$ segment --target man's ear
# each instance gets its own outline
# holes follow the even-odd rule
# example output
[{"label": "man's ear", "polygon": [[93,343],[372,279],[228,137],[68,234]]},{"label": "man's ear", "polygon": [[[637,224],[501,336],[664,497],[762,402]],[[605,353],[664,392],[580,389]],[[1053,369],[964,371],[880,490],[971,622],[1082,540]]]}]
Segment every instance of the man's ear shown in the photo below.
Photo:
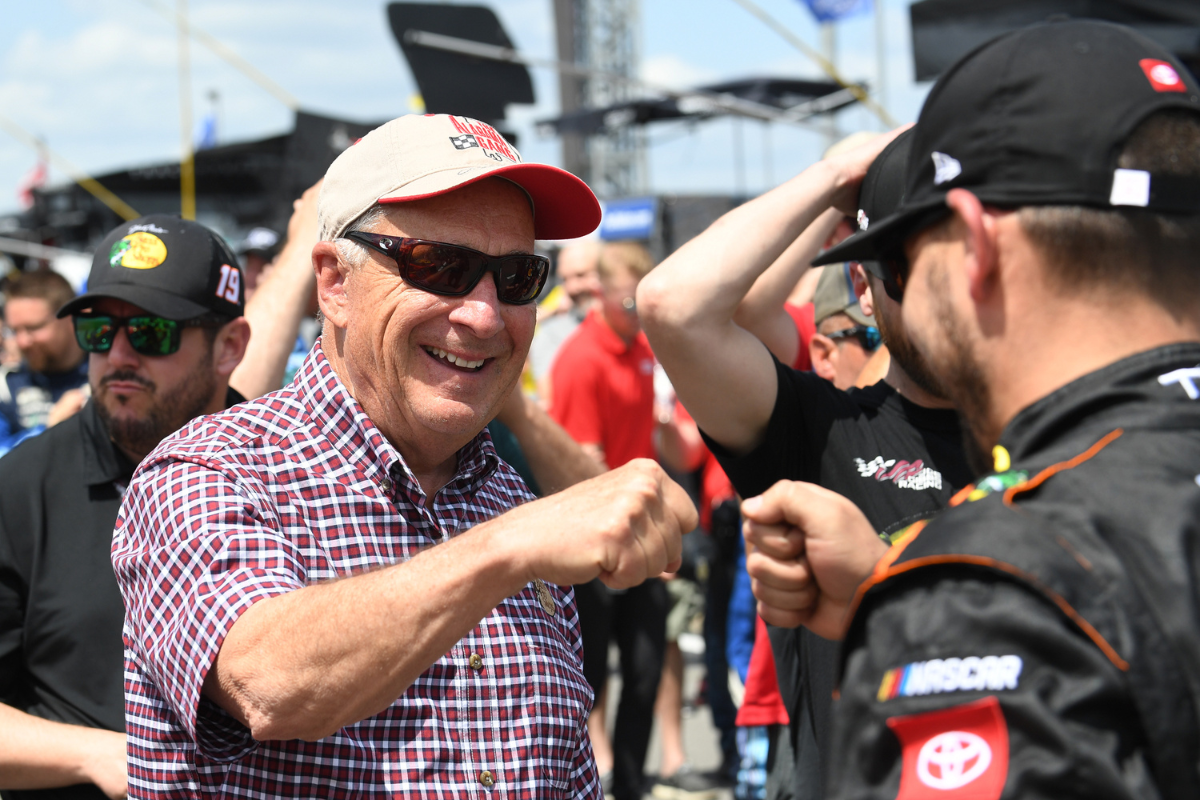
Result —
[{"label": "man's ear", "polygon": [[220,330],[214,343],[214,366],[218,374],[227,380],[244,357],[251,335],[250,323],[244,317],[238,317],[226,325]]},{"label": "man's ear", "polygon": [[345,287],[350,268],[339,257],[336,244],[331,241],[320,241],[313,247],[312,260],[317,282],[316,286],[318,303],[324,318],[338,328],[345,329],[348,325],[349,310]]},{"label": "man's ear", "polygon": [[861,263],[851,262],[851,274],[854,291],[858,299],[861,310],[866,316],[873,316],[875,312],[872,292],[865,268]]},{"label": "man's ear", "polygon": [[966,260],[965,273],[971,298],[978,303],[991,296],[997,285],[999,264],[997,244],[996,216],[988,211],[974,194],[964,189],[951,189],[945,201],[954,214],[963,237]]},{"label": "man's ear", "polygon": [[836,376],[836,368],[834,361],[837,356],[837,347],[833,340],[823,334],[815,333],[809,343],[810,356],[813,372],[832,383]]}]

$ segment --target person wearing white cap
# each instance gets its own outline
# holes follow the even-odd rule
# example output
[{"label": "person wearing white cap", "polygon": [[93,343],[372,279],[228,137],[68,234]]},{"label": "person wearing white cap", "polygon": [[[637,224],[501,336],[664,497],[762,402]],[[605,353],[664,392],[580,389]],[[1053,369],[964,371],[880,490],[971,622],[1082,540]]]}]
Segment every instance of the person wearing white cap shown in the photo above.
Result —
[{"label": "person wearing white cap", "polygon": [[490,126],[460,117],[429,115],[393,119],[344,151],[326,174],[319,207],[320,239],[312,253],[325,329],[289,387],[187,427],[145,459],[127,492],[113,542],[113,563],[126,603],[126,701],[131,797],[161,797],[202,794],[245,797],[600,797],[585,721],[592,699],[581,669],[577,620],[570,585],[600,577],[615,587],[631,586],[680,564],[680,534],[696,525],[696,513],[684,491],[645,459],[535,502],[514,471],[498,459],[484,427],[504,403],[519,377],[533,332],[536,298],[548,274],[547,260],[533,254],[534,239],[585,235],[599,223],[599,205],[585,184],[558,168],[526,163]]}]

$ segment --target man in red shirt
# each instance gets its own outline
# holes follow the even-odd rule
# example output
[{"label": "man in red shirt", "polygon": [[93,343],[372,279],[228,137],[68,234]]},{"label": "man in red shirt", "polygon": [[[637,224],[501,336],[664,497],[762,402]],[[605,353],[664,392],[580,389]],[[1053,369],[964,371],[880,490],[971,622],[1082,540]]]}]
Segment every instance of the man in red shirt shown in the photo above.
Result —
[{"label": "man in red shirt", "polygon": [[643,246],[632,242],[615,242],[603,246],[600,264],[601,299],[563,346],[551,370],[550,413],[588,453],[613,469],[637,457],[654,458],[654,356],[638,321],[634,297],[638,283],[654,264]]},{"label": "man in red shirt", "polygon": [[[637,285],[653,266],[651,256],[640,243],[616,242],[604,245],[599,264],[601,299],[562,347],[550,373],[550,414],[588,453],[612,470],[636,458],[655,458],[654,356],[637,319],[635,299]],[[635,800],[642,796],[643,770],[665,645],[665,625],[669,599],[662,581],[649,581],[628,591],[614,592],[597,581],[575,587],[584,647],[584,673],[597,698],[588,724],[600,774],[612,769],[612,795],[618,800]],[[609,637],[615,637],[621,652],[622,691],[612,743],[606,735],[604,710]]]}]

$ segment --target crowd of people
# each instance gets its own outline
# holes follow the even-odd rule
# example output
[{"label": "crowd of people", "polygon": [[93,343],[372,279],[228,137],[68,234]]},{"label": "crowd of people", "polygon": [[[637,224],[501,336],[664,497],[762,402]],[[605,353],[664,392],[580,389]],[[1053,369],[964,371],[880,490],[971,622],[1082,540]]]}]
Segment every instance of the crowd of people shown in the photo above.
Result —
[{"label": "crowd of people", "polygon": [[[5,798],[361,797],[658,798],[669,800],[844,798],[1200,797],[1200,489],[1200,85],[1161,47],[1117,24],[1065,20],[1016,31],[979,47],[940,77],[914,126],[849,140],[788,182],[736,208],[657,264],[644,242],[597,240],[600,206],[585,182],[555,167],[527,162],[487,124],[448,115],[401,116],[351,145],[295,204],[286,235],[254,228],[237,248],[200,223],[158,214],[120,224],[99,243],[83,294],[50,269],[30,268],[5,279],[0,387],[0,790]],[[721,765],[699,771],[684,747],[684,707],[707,703]],[[702,697],[685,692],[685,636],[703,639]],[[656,775],[645,770],[653,728],[662,744]],[[572,239],[549,258],[534,242]]]}]

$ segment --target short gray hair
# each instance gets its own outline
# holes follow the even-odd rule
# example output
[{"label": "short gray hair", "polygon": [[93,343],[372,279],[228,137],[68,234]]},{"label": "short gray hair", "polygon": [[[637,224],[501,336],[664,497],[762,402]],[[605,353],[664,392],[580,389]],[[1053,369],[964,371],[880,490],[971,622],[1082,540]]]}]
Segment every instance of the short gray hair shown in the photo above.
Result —
[{"label": "short gray hair", "polygon": [[[320,233],[321,240],[333,240],[342,260],[352,268],[357,268],[364,263],[368,255],[367,248],[356,242],[344,238],[345,234],[337,239],[331,239],[327,230],[322,229]],[[347,233],[353,231],[372,232],[375,227],[387,217],[388,209],[383,205],[375,204],[353,221],[346,230]]]}]

